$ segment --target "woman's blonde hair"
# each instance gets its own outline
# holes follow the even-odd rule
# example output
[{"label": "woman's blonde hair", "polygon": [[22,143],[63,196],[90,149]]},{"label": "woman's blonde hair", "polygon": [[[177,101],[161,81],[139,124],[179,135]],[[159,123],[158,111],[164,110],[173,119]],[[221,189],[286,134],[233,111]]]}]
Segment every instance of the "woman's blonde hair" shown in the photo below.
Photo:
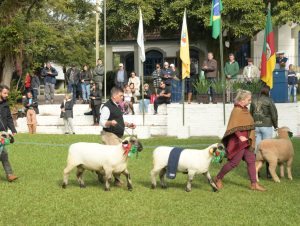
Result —
[{"label": "woman's blonde hair", "polygon": [[65,96],[66,101],[67,99],[71,99],[72,97],[71,93],[66,93]]},{"label": "woman's blonde hair", "polygon": [[237,92],[237,94],[235,98],[235,102],[239,102],[247,98],[247,97],[252,95],[252,93],[250,91],[246,90],[238,89]]}]

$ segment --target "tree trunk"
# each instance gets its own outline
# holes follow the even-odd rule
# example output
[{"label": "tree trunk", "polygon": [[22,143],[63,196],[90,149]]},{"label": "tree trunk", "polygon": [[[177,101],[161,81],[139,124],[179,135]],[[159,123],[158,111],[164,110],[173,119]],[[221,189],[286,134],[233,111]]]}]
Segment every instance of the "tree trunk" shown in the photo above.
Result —
[{"label": "tree trunk", "polygon": [[1,84],[8,85],[6,86],[10,87],[10,85],[12,77],[14,70],[14,62],[13,57],[9,54],[5,54],[7,55],[4,55],[3,63],[2,68],[3,68],[1,78]]}]

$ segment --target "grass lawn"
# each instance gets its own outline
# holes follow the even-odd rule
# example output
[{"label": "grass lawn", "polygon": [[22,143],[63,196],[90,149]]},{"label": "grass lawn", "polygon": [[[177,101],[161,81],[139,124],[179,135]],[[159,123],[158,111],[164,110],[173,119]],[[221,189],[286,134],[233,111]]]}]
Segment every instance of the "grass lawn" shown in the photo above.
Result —
[{"label": "grass lawn", "polygon": [[[16,174],[20,177],[15,183],[7,183],[2,167],[0,173],[0,201],[1,205],[0,214],[0,225],[140,225],[262,225],[300,225],[300,218],[299,214],[300,200],[300,139],[294,139],[295,155],[293,166],[293,182],[283,178],[281,183],[277,184],[265,178],[265,171],[263,167],[261,183],[269,190],[265,193],[255,192],[249,189],[249,182],[244,161],[236,169],[225,177],[223,190],[213,193],[205,178],[199,175],[194,179],[192,192],[188,193],[183,190],[186,184],[186,175],[178,174],[175,180],[167,181],[169,189],[163,190],[159,187],[155,190],[150,190],[150,171],[152,167],[152,151],[156,145],[182,145],[203,148],[218,140],[211,138],[196,138],[185,140],[179,140],[171,138],[155,138],[143,141],[145,148],[138,159],[129,159],[129,169],[131,173],[134,188],[132,192],[127,191],[126,185],[121,188],[112,186],[110,192],[104,192],[103,185],[99,184],[94,173],[86,171],[84,177],[87,189],[80,189],[75,178],[75,169],[70,176],[69,185],[64,191],[61,187],[62,172],[66,164],[68,145],[77,141],[99,142],[99,136],[85,135],[37,135],[17,134],[15,144],[8,146],[10,161]],[[211,176],[215,176],[221,165],[211,164]]]}]

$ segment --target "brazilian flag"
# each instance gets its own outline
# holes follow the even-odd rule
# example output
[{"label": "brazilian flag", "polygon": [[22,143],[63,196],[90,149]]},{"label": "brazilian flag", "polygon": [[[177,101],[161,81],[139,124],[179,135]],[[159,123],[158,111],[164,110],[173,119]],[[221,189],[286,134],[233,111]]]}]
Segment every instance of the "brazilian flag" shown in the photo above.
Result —
[{"label": "brazilian flag", "polygon": [[215,39],[217,39],[221,32],[221,12],[223,8],[222,5],[222,0],[212,0],[211,18],[210,19],[210,26],[212,26],[212,37]]}]

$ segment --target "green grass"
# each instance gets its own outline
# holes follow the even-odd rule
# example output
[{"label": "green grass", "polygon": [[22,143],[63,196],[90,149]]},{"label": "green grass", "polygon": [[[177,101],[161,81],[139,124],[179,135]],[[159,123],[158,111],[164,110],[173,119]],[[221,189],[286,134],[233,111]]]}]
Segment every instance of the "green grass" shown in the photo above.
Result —
[{"label": "green grass", "polygon": [[[7,183],[3,170],[0,170],[0,225],[210,225],[300,225],[299,209],[300,205],[300,155],[300,139],[293,139],[296,155],[293,165],[293,182],[284,178],[280,184],[276,184],[269,180],[264,179],[265,171],[263,167],[261,183],[269,190],[265,193],[253,192],[248,188],[249,184],[245,162],[241,163],[239,167],[227,175],[224,180],[224,189],[217,193],[213,193],[205,178],[199,175],[194,179],[192,192],[186,193],[184,189],[186,182],[186,175],[178,174],[176,180],[168,181],[168,190],[163,190],[159,187],[155,190],[150,190],[150,171],[152,167],[152,150],[159,145],[192,145],[198,148],[202,148],[218,140],[211,138],[196,138],[185,140],[179,140],[171,138],[155,138],[143,141],[145,148],[138,159],[129,159],[129,169],[132,175],[133,184],[134,188],[132,192],[127,191],[126,186],[121,188],[112,186],[110,192],[105,192],[98,182],[95,174],[91,172],[85,172],[84,177],[87,189],[80,189],[75,178],[75,171],[71,174],[68,188],[64,190],[60,187],[62,180],[62,172],[66,164],[68,144],[79,141],[100,142],[99,136],[83,135],[66,136],[62,135],[37,135],[17,134],[15,144],[9,146],[9,153],[10,161],[16,174],[20,177],[15,183]],[[210,171],[214,177],[222,165],[213,164]]]}]

